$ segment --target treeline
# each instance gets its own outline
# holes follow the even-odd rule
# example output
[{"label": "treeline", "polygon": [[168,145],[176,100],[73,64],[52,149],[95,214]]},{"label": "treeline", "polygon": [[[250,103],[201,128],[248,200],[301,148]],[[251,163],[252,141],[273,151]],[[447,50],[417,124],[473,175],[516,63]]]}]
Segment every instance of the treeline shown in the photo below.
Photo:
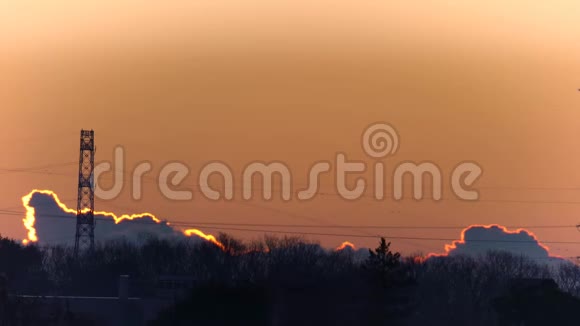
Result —
[{"label": "treeline", "polygon": [[579,325],[575,313],[580,310],[580,268],[572,263],[551,265],[503,252],[490,252],[480,257],[434,257],[426,260],[420,257],[403,257],[393,251],[386,239],[380,239],[376,249],[363,253],[351,250],[329,251],[317,244],[298,238],[266,236],[263,240],[246,243],[222,233],[217,239],[224,245],[223,250],[211,243],[187,240],[172,240],[149,237],[139,244],[123,240],[112,241],[98,245],[95,250],[75,259],[72,248],[56,246],[49,247],[25,246],[6,238],[0,239],[0,269],[6,292],[18,294],[117,296],[119,275],[129,275],[131,280],[131,295],[141,297],[154,296],[159,279],[165,276],[185,277],[196,281],[188,296],[159,316],[157,324],[186,325],[414,325]]}]

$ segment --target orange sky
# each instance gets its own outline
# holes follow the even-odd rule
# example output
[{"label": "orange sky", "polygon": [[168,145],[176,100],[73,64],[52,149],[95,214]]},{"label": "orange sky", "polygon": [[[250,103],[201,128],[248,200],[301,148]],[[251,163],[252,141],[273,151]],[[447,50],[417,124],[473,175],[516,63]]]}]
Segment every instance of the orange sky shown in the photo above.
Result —
[{"label": "orange sky", "polygon": [[[88,1],[74,4],[63,1],[23,1],[0,4],[0,102],[4,124],[0,130],[1,168],[10,169],[76,161],[79,129],[95,128],[98,160],[110,160],[115,145],[123,145],[127,151],[128,168],[149,159],[157,170],[165,162],[178,160],[189,164],[194,172],[188,181],[195,184],[195,172],[207,161],[221,160],[230,164],[240,176],[243,167],[253,160],[282,160],[292,167],[297,184],[304,185],[309,166],[317,160],[331,160],[337,151],[348,153],[349,158],[370,161],[359,146],[363,128],[376,121],[387,121],[398,129],[401,139],[400,151],[390,162],[431,160],[438,163],[447,172],[462,160],[476,160],[486,171],[479,182],[483,201],[474,204],[453,200],[448,187],[444,191],[445,200],[439,203],[364,199],[352,203],[329,195],[305,203],[255,202],[210,203],[197,196],[192,202],[176,203],[163,199],[152,184],[148,184],[141,202],[130,201],[128,190],[115,202],[97,201],[97,207],[122,213],[148,211],[169,219],[246,223],[314,224],[459,225],[499,223],[505,225],[574,225],[579,223],[580,197],[580,184],[580,125],[580,4],[576,1],[408,1],[279,1],[169,1],[152,5],[134,1]],[[76,202],[76,166],[49,169],[57,174],[0,172],[0,208],[20,209],[20,198],[34,188],[55,190],[71,208]],[[533,230],[541,240],[580,241],[580,234],[574,228]],[[22,238],[26,233],[18,216],[5,216],[0,219],[1,235]],[[393,246],[409,252],[442,250],[444,242],[400,241]],[[393,236],[459,237],[459,230],[395,230]],[[319,237],[323,244],[334,248],[349,239],[359,247],[374,245],[375,240]],[[553,245],[551,250],[563,256],[580,255],[579,245]],[[331,177],[322,179],[325,192],[333,189]],[[235,233],[250,238],[259,234]]]}]

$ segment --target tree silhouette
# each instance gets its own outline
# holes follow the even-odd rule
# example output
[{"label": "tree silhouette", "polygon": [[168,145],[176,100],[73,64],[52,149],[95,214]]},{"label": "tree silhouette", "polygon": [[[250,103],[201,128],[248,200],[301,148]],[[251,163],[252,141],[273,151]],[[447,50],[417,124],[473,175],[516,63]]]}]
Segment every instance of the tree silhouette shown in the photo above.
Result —
[{"label": "tree silhouette", "polygon": [[366,267],[373,275],[379,279],[383,287],[387,287],[391,285],[393,273],[395,269],[399,264],[401,255],[397,252],[395,253],[391,252],[390,248],[391,242],[387,243],[385,238],[382,237],[379,245],[374,251],[369,249],[369,256],[366,263]]},{"label": "tree silhouette", "polygon": [[573,296],[560,290],[555,282],[550,279],[520,279],[512,281],[512,285],[507,294],[494,300],[493,305],[498,315],[498,325],[502,326],[523,325],[538,326],[551,324],[561,326],[578,325],[577,313],[580,309],[580,299]]},{"label": "tree silhouette", "polygon": [[[118,295],[118,275],[130,275],[130,295],[153,300],[172,300],[158,318],[158,324],[195,325],[332,325],[336,326],[373,325],[469,325],[473,326],[528,325],[578,325],[575,314],[580,308],[580,283],[580,267],[570,263],[549,266],[543,262],[500,251],[492,251],[476,256],[404,257],[391,250],[391,244],[382,237],[376,249],[369,250],[365,260],[360,261],[360,251],[331,251],[302,238],[266,236],[247,243],[225,234],[218,237],[225,249],[205,241],[148,237],[139,242],[117,239],[98,244],[92,253],[75,257],[72,248],[60,246],[40,247],[0,237],[0,275],[6,275],[0,279],[0,320],[11,325],[47,324],[46,318],[69,319],[76,324],[81,316],[75,311],[68,317],[60,307],[46,306],[44,299],[19,298],[21,294],[35,294],[112,297]],[[162,279],[186,280],[172,292],[164,287]]]}]

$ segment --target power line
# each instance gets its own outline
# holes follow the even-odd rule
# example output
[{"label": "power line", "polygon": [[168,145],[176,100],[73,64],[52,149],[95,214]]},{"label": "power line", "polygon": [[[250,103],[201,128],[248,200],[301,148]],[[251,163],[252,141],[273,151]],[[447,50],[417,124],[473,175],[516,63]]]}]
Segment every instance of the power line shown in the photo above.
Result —
[{"label": "power line", "polygon": [[[380,234],[372,235],[366,235],[347,233],[298,232],[294,231],[265,229],[243,228],[237,228],[232,226],[250,225],[258,227],[285,227],[289,225],[271,224],[258,224],[222,223],[217,226],[213,226],[208,224],[196,223],[188,223],[167,221],[163,221],[170,225],[186,227],[211,229],[248,232],[272,233],[283,234],[308,235],[327,236],[365,238],[370,238],[385,237],[391,239],[430,241],[456,241],[459,239],[453,238],[431,237],[386,236]],[[471,242],[513,243],[532,243],[561,244],[580,244],[580,241],[558,241],[512,240],[490,239],[470,239]],[[152,225],[159,225],[153,221],[133,220],[130,223],[140,223]],[[71,219],[73,218],[61,215],[42,215],[46,217]],[[105,218],[95,218],[100,221],[114,222],[114,220]],[[2,215],[17,215],[12,212],[3,212]],[[414,226],[405,227],[401,226],[395,226],[398,228],[417,228]],[[327,228],[327,226],[315,226],[321,228]],[[439,227],[428,227],[422,227],[428,229]],[[389,229],[392,226],[381,226]],[[573,226],[557,226],[560,227],[575,227]],[[355,228],[365,228],[356,225]],[[466,228],[457,226],[452,228]],[[343,226],[334,226],[338,228]],[[347,228],[352,226],[344,226]],[[537,227],[544,227],[542,226],[534,226]]]},{"label": "power line", "polygon": [[42,170],[50,168],[65,166],[77,164],[76,162],[63,162],[59,163],[55,163],[32,167],[22,168],[0,168],[0,171],[4,171],[0,174],[12,173],[23,172],[33,173],[37,172],[42,173],[51,173],[48,171],[39,171],[37,170]]},{"label": "power line", "polygon": [[[357,229],[431,229],[429,230],[438,229],[444,230],[451,229],[464,229],[473,225],[449,225],[445,226],[425,225],[340,225],[332,224],[328,225],[324,224],[278,224],[256,223],[231,223],[225,222],[197,221],[193,222],[181,220],[165,220],[161,221],[174,225],[182,226],[195,225],[240,226],[275,227],[304,228],[314,228]],[[575,228],[580,227],[580,225],[501,225],[507,228],[514,229],[552,229]],[[73,214],[70,217],[66,215],[42,214],[42,218],[60,218],[71,219]],[[22,215],[21,212],[9,210],[0,210],[0,215]],[[159,224],[153,221],[138,220],[132,220],[133,223]],[[111,222],[116,222],[111,218],[96,218],[99,220]]]},{"label": "power line", "polygon": [[[184,222],[189,224],[202,225],[250,226],[273,227],[305,228],[323,228],[366,229],[431,229],[429,230],[438,229],[464,229],[469,227],[472,225],[454,226],[427,226],[423,225],[417,226],[391,225],[315,225],[293,224],[263,224],[241,223],[210,222]],[[570,228],[576,226],[570,225],[546,225],[512,226],[506,226],[506,228],[524,229],[553,228]],[[181,222],[169,222],[173,225],[177,225]]]},{"label": "power line", "polygon": [[[221,227],[210,227],[196,226],[199,227],[208,229],[225,230],[236,231],[253,232],[272,233],[285,234],[308,235],[329,236],[344,237],[371,238],[384,237],[388,239],[418,240],[425,241],[458,241],[458,239],[448,238],[422,237],[406,237],[394,236],[374,235],[376,236],[368,235],[342,234],[332,233],[299,232],[291,231],[256,229],[227,228]],[[485,239],[470,239],[469,242],[482,242],[505,243],[533,243],[562,244],[580,244],[580,241],[543,241],[521,240],[507,240]]]},{"label": "power line", "polygon": [[[558,205],[580,205],[580,201],[565,201],[543,200],[529,200],[481,198],[475,201],[469,203],[500,203],[523,204],[542,204],[549,205],[553,204]],[[0,171],[5,171],[4,173],[0,173],[0,175],[11,172],[22,172],[43,174],[50,175],[57,175],[61,176],[70,174],[57,173],[46,171],[34,171],[49,167],[63,165],[75,164],[67,161],[67,163],[60,163],[37,167],[18,169],[0,169]],[[490,186],[483,186],[478,189],[498,189],[521,190],[547,190],[570,191],[580,191],[580,187],[504,187],[500,186],[496,187]],[[333,192],[317,191],[316,196],[341,196],[340,194]],[[197,184],[191,184],[185,183],[181,185],[185,187],[187,186],[197,188],[199,189],[191,190],[197,193],[202,193],[202,187]],[[156,180],[153,176],[143,175],[144,182],[156,182]],[[450,201],[451,200],[457,201],[459,198],[449,197],[444,197],[440,201],[446,200]],[[374,198],[373,194],[362,194],[361,197],[366,198]],[[126,177],[130,171],[119,169],[113,171],[124,172]],[[253,187],[253,191],[261,191],[261,188]],[[273,188],[271,192],[278,193],[281,191]],[[427,200],[433,198],[425,196],[423,199]],[[112,177],[107,175],[103,177]],[[237,190],[241,190],[238,186]]]}]

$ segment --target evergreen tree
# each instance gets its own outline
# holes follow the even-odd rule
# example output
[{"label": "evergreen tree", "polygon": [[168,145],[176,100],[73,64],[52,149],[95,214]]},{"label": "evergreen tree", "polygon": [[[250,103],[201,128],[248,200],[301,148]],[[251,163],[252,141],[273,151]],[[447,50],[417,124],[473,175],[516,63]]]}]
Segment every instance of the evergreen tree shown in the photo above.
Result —
[{"label": "evergreen tree", "polygon": [[379,279],[383,287],[387,287],[391,285],[393,272],[395,268],[399,265],[401,256],[399,252],[393,253],[390,249],[391,242],[386,242],[385,238],[381,238],[379,246],[374,251],[369,249],[369,256],[366,265],[367,269],[376,277]]}]

